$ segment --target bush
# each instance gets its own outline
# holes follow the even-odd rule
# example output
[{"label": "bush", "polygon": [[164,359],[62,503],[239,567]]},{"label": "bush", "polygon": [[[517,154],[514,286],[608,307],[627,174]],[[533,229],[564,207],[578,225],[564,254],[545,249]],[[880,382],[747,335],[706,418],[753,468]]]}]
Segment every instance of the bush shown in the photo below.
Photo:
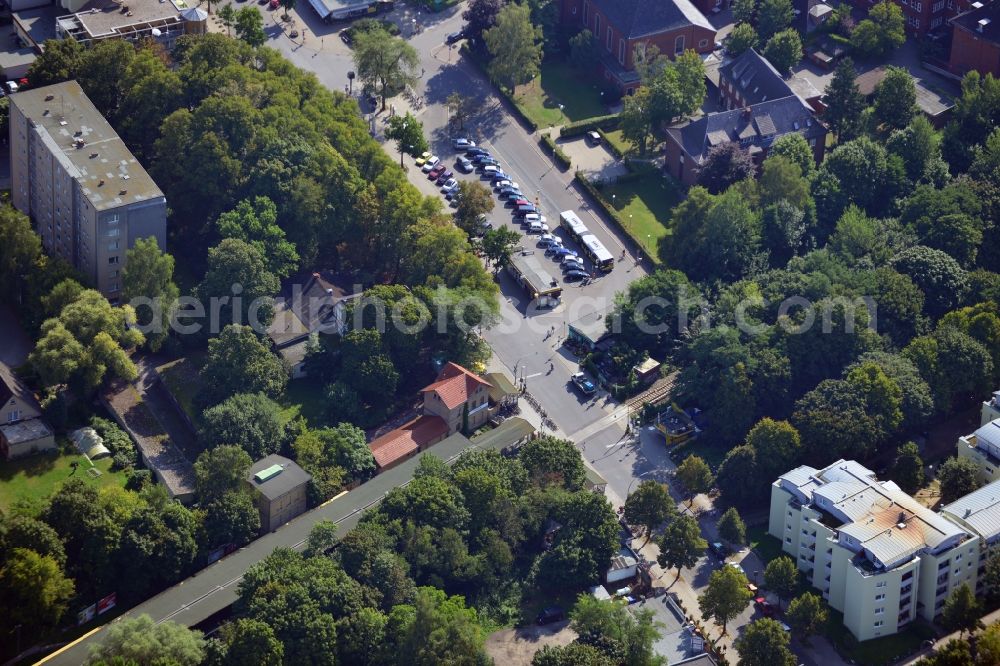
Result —
[{"label": "bush", "polygon": [[345,30],[351,38],[355,38],[362,33],[372,32],[381,29],[393,36],[398,36],[401,32],[399,27],[394,23],[390,21],[371,18],[365,18],[357,21]]},{"label": "bush", "polygon": [[148,485],[152,484],[153,480],[150,470],[142,469],[134,469],[128,472],[125,485],[126,489],[136,492],[140,492]]},{"label": "bush", "polygon": [[620,160],[625,158],[625,154],[619,149],[617,145],[608,140],[604,130],[600,129],[597,130],[605,146]]},{"label": "bush", "polygon": [[90,419],[90,425],[104,441],[104,445],[111,452],[113,459],[113,469],[124,469],[132,467],[136,464],[137,455],[135,447],[129,435],[114,422],[95,416]]},{"label": "bush", "polygon": [[547,133],[543,133],[539,140],[539,144],[544,152],[552,156],[563,170],[568,170],[571,166],[571,160],[556,144]]},{"label": "bush", "polygon": [[617,113],[611,115],[601,116],[567,124],[560,129],[560,137],[564,138],[582,135],[590,131],[597,130],[603,130],[607,131],[617,129],[620,123],[620,117]]}]

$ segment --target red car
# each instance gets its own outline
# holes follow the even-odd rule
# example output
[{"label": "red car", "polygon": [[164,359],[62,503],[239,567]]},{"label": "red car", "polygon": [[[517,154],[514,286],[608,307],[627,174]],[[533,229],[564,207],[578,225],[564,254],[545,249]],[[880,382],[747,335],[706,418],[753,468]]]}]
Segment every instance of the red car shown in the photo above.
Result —
[{"label": "red car", "polygon": [[436,166],[427,174],[428,180],[435,181],[447,168],[443,166]]},{"label": "red car", "polygon": [[758,597],[754,599],[754,604],[760,611],[764,617],[773,617],[777,615],[777,608],[771,604],[763,597]]},{"label": "red car", "polygon": [[528,205],[530,202],[525,199],[521,198],[517,199],[515,199],[511,205],[515,208],[518,206],[524,205]]},{"label": "red car", "polygon": [[279,0],[270,0],[269,4],[269,8],[273,10],[278,9],[280,5],[280,4]]}]

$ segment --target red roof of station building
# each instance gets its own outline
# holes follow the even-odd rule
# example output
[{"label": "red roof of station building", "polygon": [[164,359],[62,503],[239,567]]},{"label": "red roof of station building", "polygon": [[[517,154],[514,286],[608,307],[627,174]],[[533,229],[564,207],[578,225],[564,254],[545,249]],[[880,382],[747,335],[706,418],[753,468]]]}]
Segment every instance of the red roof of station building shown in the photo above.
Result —
[{"label": "red roof of station building", "polygon": [[448,425],[441,417],[434,415],[424,415],[412,420],[372,441],[369,446],[379,468],[384,468],[416,452],[422,447],[443,437],[448,434]]},{"label": "red roof of station building", "polygon": [[482,386],[488,389],[492,386],[489,382],[463,367],[449,361],[443,368],[435,382],[422,389],[422,392],[436,392],[448,409],[454,409],[465,403],[478,386]]}]

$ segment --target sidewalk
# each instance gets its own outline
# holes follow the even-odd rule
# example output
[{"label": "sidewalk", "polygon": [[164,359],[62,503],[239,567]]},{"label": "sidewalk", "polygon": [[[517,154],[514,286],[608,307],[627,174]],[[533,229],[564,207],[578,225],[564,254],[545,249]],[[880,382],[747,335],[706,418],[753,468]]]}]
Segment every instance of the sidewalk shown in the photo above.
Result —
[{"label": "sidewalk", "polygon": [[[917,663],[919,660],[935,651],[935,649],[946,645],[950,640],[968,640],[968,635],[960,636],[960,632],[954,632],[938,639],[933,647],[923,649],[917,653],[905,659],[898,662],[896,666],[907,666]],[[1000,621],[1000,608],[980,618],[983,625],[987,626]]]}]

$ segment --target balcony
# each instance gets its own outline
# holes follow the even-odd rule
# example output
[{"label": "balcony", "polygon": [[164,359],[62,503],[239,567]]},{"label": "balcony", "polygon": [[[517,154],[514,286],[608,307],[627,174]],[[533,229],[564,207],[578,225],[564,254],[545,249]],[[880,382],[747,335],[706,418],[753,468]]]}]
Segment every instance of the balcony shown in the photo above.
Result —
[{"label": "balcony", "polygon": [[904,574],[901,578],[901,582],[904,582],[911,579],[913,576],[913,571],[911,570]]},{"label": "balcony", "polygon": [[935,597],[938,598],[945,594],[948,590],[948,586],[946,585],[942,585],[937,588],[935,593]]},{"label": "balcony", "polygon": [[948,580],[948,574],[946,571],[946,573],[939,576],[938,575],[937,581],[936,581],[938,585],[940,585],[947,582]]},{"label": "balcony", "polygon": [[900,594],[901,596],[906,595],[912,590],[912,585],[907,585],[900,589]]}]

